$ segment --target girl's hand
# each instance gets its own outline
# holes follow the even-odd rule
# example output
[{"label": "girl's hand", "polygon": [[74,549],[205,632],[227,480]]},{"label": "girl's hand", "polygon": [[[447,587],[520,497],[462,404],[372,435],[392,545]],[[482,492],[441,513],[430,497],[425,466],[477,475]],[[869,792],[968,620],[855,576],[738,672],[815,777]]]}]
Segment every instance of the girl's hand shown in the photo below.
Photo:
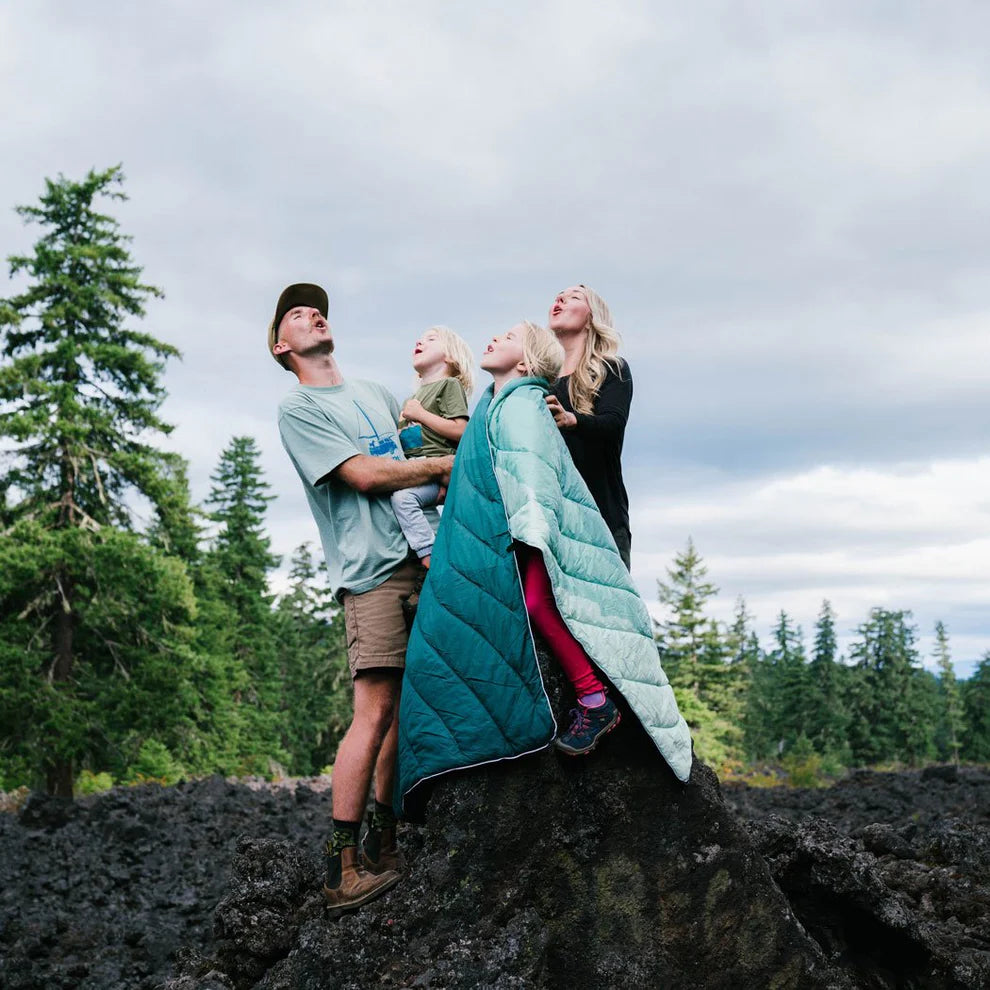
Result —
[{"label": "girl's hand", "polygon": [[422,424],[422,416],[426,412],[421,402],[413,398],[409,398],[403,406],[401,413],[401,417],[409,422]]},{"label": "girl's hand", "polygon": [[556,395],[551,394],[546,396],[546,402],[553,417],[555,423],[559,429],[570,429],[576,427],[577,423],[576,415],[565,410]]}]

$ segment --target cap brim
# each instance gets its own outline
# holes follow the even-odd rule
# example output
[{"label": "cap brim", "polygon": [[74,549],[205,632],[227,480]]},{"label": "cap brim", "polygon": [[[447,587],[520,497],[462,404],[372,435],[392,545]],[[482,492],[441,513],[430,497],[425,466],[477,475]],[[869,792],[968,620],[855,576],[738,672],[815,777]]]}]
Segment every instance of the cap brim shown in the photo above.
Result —
[{"label": "cap brim", "polygon": [[289,286],[279,295],[274,317],[274,329],[276,333],[285,314],[292,309],[298,306],[316,308],[326,319],[328,315],[328,295],[322,287],[311,283],[298,283]]}]

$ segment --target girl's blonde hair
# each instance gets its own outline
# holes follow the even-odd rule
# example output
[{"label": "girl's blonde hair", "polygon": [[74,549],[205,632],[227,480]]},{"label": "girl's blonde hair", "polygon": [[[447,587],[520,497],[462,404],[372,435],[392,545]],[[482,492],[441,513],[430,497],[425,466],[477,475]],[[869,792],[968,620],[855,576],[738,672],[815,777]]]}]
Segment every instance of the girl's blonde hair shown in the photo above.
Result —
[{"label": "girl's blonde hair", "polygon": [[612,327],[612,318],[606,302],[591,288],[582,284],[580,288],[584,294],[590,310],[588,329],[584,350],[577,367],[569,377],[568,390],[571,405],[576,413],[589,414],[593,412],[593,405],[609,368],[621,376],[621,364],[617,357],[621,341],[620,334]]},{"label": "girl's blonde hair", "polygon": [[425,333],[435,332],[442,347],[449,372],[449,376],[459,381],[467,396],[471,396],[474,386],[474,360],[470,347],[461,337],[448,327],[443,325],[437,325],[429,328]]},{"label": "girl's blonde hair", "polygon": [[558,379],[565,357],[565,351],[553,332],[546,328],[530,321],[521,321],[524,329],[523,340],[523,360],[530,375],[545,378],[551,385]]}]

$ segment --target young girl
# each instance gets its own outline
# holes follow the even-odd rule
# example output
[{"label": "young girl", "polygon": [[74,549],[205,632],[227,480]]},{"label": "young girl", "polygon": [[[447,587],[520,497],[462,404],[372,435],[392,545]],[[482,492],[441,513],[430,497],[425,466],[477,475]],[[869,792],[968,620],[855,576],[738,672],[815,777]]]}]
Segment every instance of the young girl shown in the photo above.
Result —
[{"label": "young girl", "polygon": [[[414,395],[404,403],[399,424],[399,437],[406,457],[437,457],[454,453],[468,422],[467,399],[473,389],[473,361],[469,347],[461,337],[445,326],[433,326],[423,334],[414,347],[412,363],[420,384]],[[408,542],[425,567],[429,568],[434,540],[434,531],[423,510],[437,504],[440,486],[434,483],[397,491],[391,497],[392,508]]]},{"label": "young girl", "polygon": [[[606,694],[605,679],[622,695],[678,778],[688,780],[692,759],[689,733],[659,662],[649,615],[624,565],[612,537],[561,438],[544,399],[563,362],[562,348],[549,330],[523,322],[492,341],[480,361],[493,378],[461,440],[428,577],[409,642],[400,708],[397,800],[407,817],[420,814],[421,783],[443,772],[523,755],[546,747],[553,740],[566,755],[588,754],[619,722],[618,708]],[[539,631],[575,688],[577,705],[559,736],[536,659],[531,627]]]}]

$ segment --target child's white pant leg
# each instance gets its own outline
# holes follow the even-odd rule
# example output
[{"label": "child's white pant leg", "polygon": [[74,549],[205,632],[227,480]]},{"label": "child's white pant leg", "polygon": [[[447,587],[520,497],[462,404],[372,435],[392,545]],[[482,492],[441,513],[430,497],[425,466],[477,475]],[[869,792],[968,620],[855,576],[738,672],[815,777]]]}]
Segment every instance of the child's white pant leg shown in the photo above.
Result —
[{"label": "child's white pant leg", "polygon": [[393,510],[409,545],[420,559],[431,554],[435,537],[433,528],[422,510],[436,505],[440,490],[439,484],[435,482],[397,491],[392,494],[391,499]]}]

